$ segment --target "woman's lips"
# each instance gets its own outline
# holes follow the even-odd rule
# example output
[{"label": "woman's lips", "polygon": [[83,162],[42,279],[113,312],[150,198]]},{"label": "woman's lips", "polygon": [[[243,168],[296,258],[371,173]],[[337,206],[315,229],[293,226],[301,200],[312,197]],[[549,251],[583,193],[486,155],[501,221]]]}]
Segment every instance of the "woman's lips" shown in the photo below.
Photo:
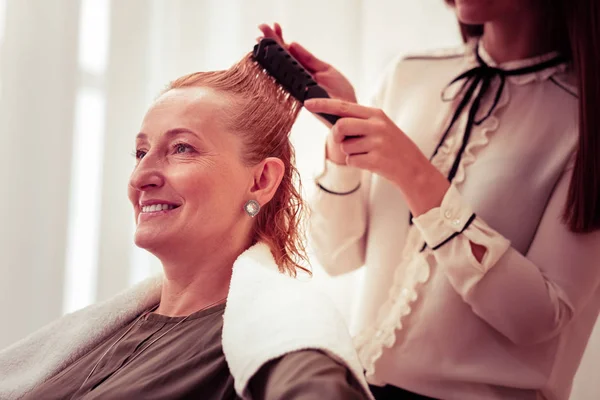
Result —
[{"label": "woman's lips", "polygon": [[138,215],[138,224],[142,222],[151,220],[156,218],[160,218],[168,216],[171,216],[178,211],[181,207],[177,206],[178,207],[158,210],[152,209],[149,211],[140,211]]}]

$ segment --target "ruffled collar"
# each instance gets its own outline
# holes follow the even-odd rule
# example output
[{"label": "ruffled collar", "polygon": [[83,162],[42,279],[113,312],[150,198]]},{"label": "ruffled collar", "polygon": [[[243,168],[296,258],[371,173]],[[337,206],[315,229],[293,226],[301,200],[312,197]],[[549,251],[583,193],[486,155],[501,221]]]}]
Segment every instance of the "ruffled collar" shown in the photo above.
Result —
[{"label": "ruffled collar", "polygon": [[[541,55],[499,63],[495,61],[485,48],[482,41],[478,39],[472,39],[467,45],[467,51],[466,55],[469,65],[476,66],[478,62],[475,52],[488,66],[508,70],[518,69],[528,67],[548,61],[560,55],[558,51],[549,52]],[[564,72],[568,66],[568,61],[563,63],[538,71],[520,75],[508,76],[506,80],[516,84],[521,85],[536,81],[543,81],[548,79],[555,74]]]}]

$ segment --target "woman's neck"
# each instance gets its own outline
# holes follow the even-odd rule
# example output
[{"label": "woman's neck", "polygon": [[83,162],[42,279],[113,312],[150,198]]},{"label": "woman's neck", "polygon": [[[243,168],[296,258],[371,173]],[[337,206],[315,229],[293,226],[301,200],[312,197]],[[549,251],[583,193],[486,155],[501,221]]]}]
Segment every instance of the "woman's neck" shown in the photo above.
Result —
[{"label": "woman's neck", "polygon": [[203,268],[191,276],[187,277],[181,275],[176,278],[169,278],[166,274],[162,285],[161,298],[159,306],[155,312],[162,315],[173,316],[185,316],[220,303],[226,299],[228,293],[231,276],[231,266],[227,267],[206,269],[208,268]]},{"label": "woman's neck", "polygon": [[[176,257],[160,257],[165,274],[162,287],[160,304],[155,313],[170,316],[182,316],[190,314],[220,303],[227,298],[232,272],[233,264],[237,258],[248,246],[225,246],[221,244],[212,248],[203,247],[200,251],[196,248],[174,249],[169,253]],[[189,254],[185,253],[186,249]]]},{"label": "woman's neck", "polygon": [[541,10],[525,8],[518,15],[513,16],[509,19],[492,21],[485,24],[482,40],[483,45],[488,54],[498,63],[502,63],[541,55],[556,49],[549,22]]}]

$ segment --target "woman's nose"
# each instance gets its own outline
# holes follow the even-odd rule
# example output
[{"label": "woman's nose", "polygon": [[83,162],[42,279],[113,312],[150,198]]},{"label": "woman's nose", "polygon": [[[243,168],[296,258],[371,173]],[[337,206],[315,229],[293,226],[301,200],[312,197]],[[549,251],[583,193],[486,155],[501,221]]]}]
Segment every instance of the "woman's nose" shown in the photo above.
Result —
[{"label": "woman's nose", "polygon": [[164,184],[164,177],[163,172],[158,163],[146,155],[138,164],[132,174],[130,180],[130,186],[135,189],[140,191],[163,186]]}]

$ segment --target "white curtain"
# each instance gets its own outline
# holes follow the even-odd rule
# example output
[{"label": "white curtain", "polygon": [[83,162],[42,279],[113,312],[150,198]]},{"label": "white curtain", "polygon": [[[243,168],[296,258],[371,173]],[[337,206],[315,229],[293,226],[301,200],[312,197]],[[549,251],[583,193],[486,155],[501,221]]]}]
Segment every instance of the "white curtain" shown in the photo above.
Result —
[{"label": "white curtain", "polygon": [[[442,0],[257,0],[51,0],[0,0],[0,161],[0,183],[3,187],[0,203],[0,302],[4,311],[0,333],[0,349],[65,313],[107,298],[160,269],[157,260],[132,245],[133,220],[125,189],[133,163],[133,140],[145,110],[166,83],[177,76],[194,71],[226,68],[251,49],[259,32],[256,27],[260,22],[281,22],[286,39],[298,41],[319,56],[341,69],[354,83],[361,99],[366,99],[384,66],[397,55],[460,44],[455,18]],[[314,190],[312,178],[322,165],[325,130],[313,117],[302,113],[292,135],[307,196]],[[350,321],[360,272],[342,278],[328,279],[313,258],[316,284],[324,285]],[[573,398],[577,400],[597,399],[600,392],[591,374],[600,356],[600,342],[595,346],[595,357],[588,352],[586,370]],[[593,339],[600,341],[600,332]]]}]

